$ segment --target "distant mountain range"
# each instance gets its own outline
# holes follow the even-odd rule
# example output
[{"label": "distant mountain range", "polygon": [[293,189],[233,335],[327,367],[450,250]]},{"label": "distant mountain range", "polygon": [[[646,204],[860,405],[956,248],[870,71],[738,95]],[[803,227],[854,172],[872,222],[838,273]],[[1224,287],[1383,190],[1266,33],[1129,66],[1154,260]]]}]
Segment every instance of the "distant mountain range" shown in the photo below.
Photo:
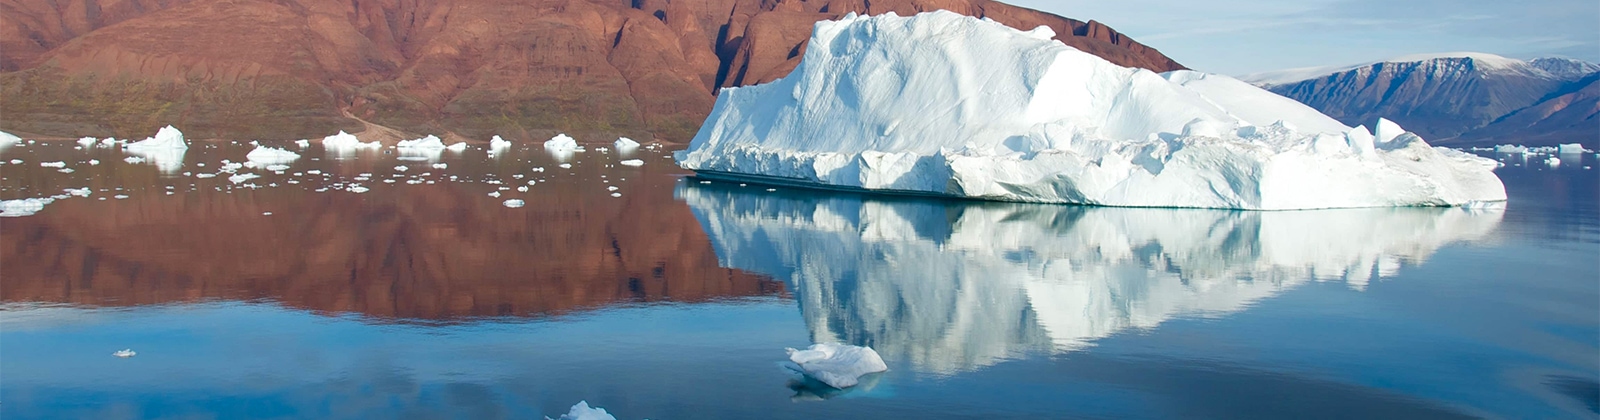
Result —
[{"label": "distant mountain range", "polygon": [[1542,145],[1578,142],[1595,149],[1600,141],[1600,65],[1566,58],[1542,58],[1526,61],[1479,53],[1449,53],[1401,57],[1359,65],[1294,69],[1242,76],[1241,79],[1307,104],[1349,125],[1370,124],[1380,117],[1391,119],[1437,145],[1521,144]]},{"label": "distant mountain range", "polygon": [[176,124],[192,137],[295,139],[363,129],[369,123],[414,134],[455,134],[480,140],[497,133],[510,138],[548,138],[554,131],[618,133],[682,141],[692,136],[707,115],[720,88],[761,83],[785,76],[798,63],[815,22],[851,14],[909,14],[940,9],[987,18],[1021,29],[1050,26],[1062,42],[1121,65],[1167,72],[1184,66],[1106,26],[988,0],[419,0],[397,1],[312,0],[6,0],[0,8],[0,129],[61,136],[147,136],[163,124]]}]

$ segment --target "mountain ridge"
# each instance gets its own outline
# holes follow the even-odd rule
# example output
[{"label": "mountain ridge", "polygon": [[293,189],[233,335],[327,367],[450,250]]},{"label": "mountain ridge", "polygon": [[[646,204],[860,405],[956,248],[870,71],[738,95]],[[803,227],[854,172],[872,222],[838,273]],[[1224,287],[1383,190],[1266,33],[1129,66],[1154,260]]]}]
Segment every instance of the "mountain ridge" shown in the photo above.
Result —
[{"label": "mountain ridge", "polygon": [[[1600,116],[1583,106],[1566,110],[1569,106],[1586,104],[1587,92],[1579,82],[1597,73],[1600,66],[1578,60],[1549,57],[1526,61],[1479,53],[1450,53],[1445,56],[1413,61],[1382,61],[1307,77],[1311,70],[1295,69],[1241,76],[1245,80],[1306,104],[1350,126],[1368,124],[1380,117],[1391,119],[1435,144],[1458,145],[1503,142],[1536,144],[1577,142],[1593,148],[1600,140]],[[1548,123],[1539,123],[1540,118],[1562,116]],[[1292,77],[1305,77],[1295,81],[1283,81]]]},{"label": "mountain ridge", "polygon": [[802,55],[813,23],[849,14],[908,14],[939,9],[988,18],[1023,29],[1050,25],[1062,42],[1125,66],[1164,71],[1184,68],[1170,58],[1095,21],[1081,21],[988,0],[535,0],[364,2],[352,0],[94,0],[66,3],[43,0],[12,0],[0,10],[0,110],[6,114],[3,129],[70,136],[143,136],[153,127],[177,123],[194,137],[304,138],[363,127],[347,114],[407,132],[532,139],[553,131],[622,133],[680,141],[694,135],[720,88],[762,83],[787,75]]}]

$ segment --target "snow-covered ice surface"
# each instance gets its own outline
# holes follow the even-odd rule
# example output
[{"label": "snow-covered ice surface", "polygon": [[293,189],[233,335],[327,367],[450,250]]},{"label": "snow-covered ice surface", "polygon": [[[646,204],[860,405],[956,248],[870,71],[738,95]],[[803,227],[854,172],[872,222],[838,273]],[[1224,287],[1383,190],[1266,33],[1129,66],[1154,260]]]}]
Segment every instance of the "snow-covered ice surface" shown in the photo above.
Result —
[{"label": "snow-covered ice surface", "polygon": [[887,371],[888,367],[878,353],[871,348],[837,343],[817,343],[802,351],[792,348],[786,349],[790,361],[796,364],[805,375],[835,388],[848,388],[856,385],[863,375]]},{"label": "snow-covered ice surface", "polygon": [[1505,193],[1491,160],[1435,146],[1387,121],[1379,121],[1376,135],[1363,126],[1350,129],[1301,104],[1224,76],[1182,71],[1163,74],[1120,67],[1052,40],[1049,27],[1022,32],[995,23],[941,11],[904,18],[893,14],[818,22],[801,64],[788,77],[767,84],[725,90],[689,148],[676,156],[679,165],[710,177],[745,177],[775,183],[1012,201],[1147,207],[1188,207],[1266,210],[1406,206],[1448,206],[1505,200]]}]

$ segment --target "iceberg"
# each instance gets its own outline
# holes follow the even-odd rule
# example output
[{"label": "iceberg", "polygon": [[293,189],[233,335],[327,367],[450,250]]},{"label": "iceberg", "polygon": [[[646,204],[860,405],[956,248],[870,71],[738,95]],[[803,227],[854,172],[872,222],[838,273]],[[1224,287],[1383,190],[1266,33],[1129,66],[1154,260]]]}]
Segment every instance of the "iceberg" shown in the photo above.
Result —
[{"label": "iceberg", "polygon": [[637,148],[641,145],[632,139],[625,137],[619,137],[613,144],[614,148],[621,152],[626,152]]},{"label": "iceberg", "polygon": [[1569,144],[1562,144],[1558,145],[1558,153],[1563,154],[1579,154],[1585,152],[1585,148],[1579,143],[1571,143]]},{"label": "iceberg", "polygon": [[142,158],[142,161],[154,164],[163,173],[174,173],[181,169],[188,146],[181,131],[169,125],[160,129],[154,137],[139,141],[126,144],[123,148],[127,153]]},{"label": "iceberg", "polygon": [[644,161],[640,159],[629,159],[627,160],[623,160],[619,162],[621,165],[635,167],[644,166]]},{"label": "iceberg", "polygon": [[817,343],[804,350],[790,348],[786,349],[790,360],[797,365],[805,375],[835,388],[843,389],[856,385],[861,377],[868,374],[887,371],[887,366],[877,352],[868,347],[834,343]]},{"label": "iceberg", "polygon": [[554,138],[544,140],[544,150],[558,157],[565,157],[565,155],[571,155],[574,151],[578,151],[578,142],[570,136],[566,136],[566,133],[560,133],[560,135],[555,135]]},{"label": "iceberg", "polygon": [[0,150],[2,150],[18,143],[22,142],[22,138],[7,132],[0,131]]},{"label": "iceberg", "polygon": [[19,217],[32,215],[41,210],[47,205],[53,202],[55,198],[26,198],[28,199],[0,200],[0,217]]},{"label": "iceberg", "polygon": [[262,166],[275,165],[285,165],[293,162],[301,157],[298,153],[292,152],[284,149],[262,146],[258,146],[246,155],[247,160],[252,163]]},{"label": "iceberg", "polygon": [[616,418],[603,409],[589,406],[586,401],[581,401],[570,408],[568,413],[556,418],[545,417],[546,420],[616,420]]},{"label": "iceberg", "polygon": [[491,153],[499,153],[511,147],[512,145],[511,141],[504,140],[500,135],[494,135],[490,141],[490,149]]},{"label": "iceberg", "polygon": [[337,134],[325,137],[322,141],[322,144],[327,153],[339,157],[345,157],[351,155],[360,150],[373,150],[381,148],[382,144],[376,141],[365,143],[362,142],[355,136],[340,130]]},{"label": "iceberg", "polygon": [[77,140],[77,144],[81,145],[83,147],[91,147],[99,140],[94,137],[83,137]]},{"label": "iceberg", "polygon": [[1026,32],[941,10],[905,18],[891,13],[873,17],[849,15],[837,21],[818,22],[801,63],[789,76],[763,85],[725,89],[688,149],[674,154],[679,165],[705,176],[814,187],[1010,201],[1144,207],[1183,207],[1265,210],[1403,206],[1449,206],[1506,200],[1493,160],[1429,144],[1386,119],[1376,122],[1376,134],[1363,127],[1349,128],[1302,104],[1225,76],[1183,70],[1161,74],[1118,66],[1055,41],[1048,26]]},{"label": "iceberg", "polygon": [[136,356],[136,352],[129,349],[123,349],[113,353],[113,356],[121,358],[128,358]]}]

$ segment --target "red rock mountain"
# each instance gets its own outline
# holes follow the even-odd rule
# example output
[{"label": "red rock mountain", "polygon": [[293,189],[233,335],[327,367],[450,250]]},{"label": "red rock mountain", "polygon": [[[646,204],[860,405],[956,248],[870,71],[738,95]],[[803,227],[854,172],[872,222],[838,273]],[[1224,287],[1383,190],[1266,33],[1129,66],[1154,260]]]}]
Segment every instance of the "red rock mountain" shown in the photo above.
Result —
[{"label": "red rock mountain", "polygon": [[1184,68],[1171,59],[1095,21],[1085,22],[987,0],[6,0],[0,1],[0,129],[50,135],[144,136],[157,125],[177,124],[192,136],[277,139],[322,136],[339,129],[361,130],[362,120],[415,133],[453,133],[480,139],[492,134],[529,138],[555,130],[574,132],[617,132],[680,141],[690,138],[711,108],[717,88],[762,83],[785,75],[796,66],[814,22],[853,13],[912,13],[940,9],[989,18],[1021,29],[1050,25],[1062,42],[1119,64],[1163,71]]}]

